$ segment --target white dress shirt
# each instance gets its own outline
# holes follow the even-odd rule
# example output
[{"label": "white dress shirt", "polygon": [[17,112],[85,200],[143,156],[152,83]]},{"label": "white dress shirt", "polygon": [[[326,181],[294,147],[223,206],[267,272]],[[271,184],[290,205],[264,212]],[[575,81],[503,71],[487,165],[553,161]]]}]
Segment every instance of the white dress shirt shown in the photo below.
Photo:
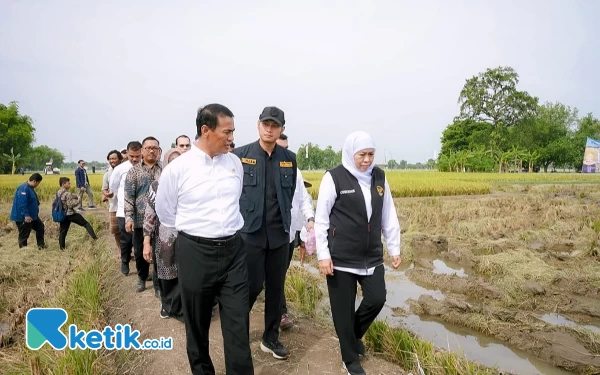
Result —
[{"label": "white dress shirt", "polygon": [[290,244],[294,240],[296,231],[301,231],[309,218],[314,217],[314,211],[311,196],[304,185],[304,180],[300,170],[297,168],[297,175],[296,188],[293,196],[291,214]]},{"label": "white dress shirt", "polygon": [[[335,184],[329,172],[326,172],[321,182],[319,192],[316,211],[315,222],[315,231],[318,260],[331,259],[328,243],[328,230],[330,225],[329,216],[334,203],[337,197],[336,193]],[[382,211],[382,230],[384,239],[387,245],[389,255],[392,256],[400,255],[400,226],[390,189],[386,177]],[[370,186],[360,182],[359,183],[364,197],[368,220],[370,220],[372,211]],[[361,275],[372,275],[376,267],[372,267],[368,269],[357,269],[341,267],[337,267],[333,263],[334,269]]]},{"label": "white dress shirt", "polygon": [[243,227],[244,221],[240,212],[239,203],[243,185],[243,169],[240,159],[232,153],[221,154],[211,158],[194,144],[190,150],[169,163],[163,171],[159,181],[155,203],[156,213],[162,225],[184,232],[190,235],[207,238],[217,238],[231,236]]},{"label": "white dress shirt", "polygon": [[125,218],[124,207],[124,194],[125,180],[128,172],[133,166],[130,161],[125,161],[127,162],[122,163],[115,168],[110,178],[109,187],[110,192],[114,193],[117,192],[117,212],[115,216]]},{"label": "white dress shirt", "polygon": [[[110,181],[110,178],[112,174],[114,169],[110,166],[109,168],[105,173],[103,176],[102,189],[103,190],[108,190],[110,191],[109,185]],[[109,208],[108,209],[109,212],[116,212],[118,208],[118,203],[116,194],[112,196],[114,197],[108,199]]]}]

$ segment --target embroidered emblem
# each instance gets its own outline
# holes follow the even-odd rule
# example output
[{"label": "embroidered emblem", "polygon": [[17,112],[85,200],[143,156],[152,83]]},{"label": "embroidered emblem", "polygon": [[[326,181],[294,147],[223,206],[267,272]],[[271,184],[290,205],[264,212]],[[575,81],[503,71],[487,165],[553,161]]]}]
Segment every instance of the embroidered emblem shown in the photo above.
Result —
[{"label": "embroidered emblem", "polygon": [[243,158],[242,157],[241,162],[245,164],[256,165],[256,159]]},{"label": "embroidered emblem", "polygon": [[341,189],[340,194],[346,194],[355,193],[355,189],[350,189],[352,190],[342,190]]},{"label": "embroidered emblem", "polygon": [[384,192],[384,188],[380,186],[377,186],[376,188],[380,196],[383,196]]},{"label": "embroidered emblem", "polygon": [[291,162],[285,161],[281,161],[280,163],[280,167],[284,167],[289,168],[293,167],[293,163]]}]

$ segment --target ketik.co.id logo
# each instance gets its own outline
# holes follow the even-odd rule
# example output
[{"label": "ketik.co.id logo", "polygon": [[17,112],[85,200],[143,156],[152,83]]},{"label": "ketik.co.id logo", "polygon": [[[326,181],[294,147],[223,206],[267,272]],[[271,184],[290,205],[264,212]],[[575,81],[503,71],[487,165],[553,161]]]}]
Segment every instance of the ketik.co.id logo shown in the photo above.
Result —
[{"label": "ketik.co.id logo", "polygon": [[87,349],[96,350],[103,348],[111,350],[132,349],[141,349],[168,350],[172,349],[172,338],[146,339],[140,344],[139,340],[140,332],[136,330],[132,330],[129,324],[122,325],[118,324],[114,327],[106,326],[102,331],[94,330],[87,331],[79,330],[75,324],[70,325],[68,331],[68,337],[59,330],[69,318],[67,312],[61,308],[32,308],[26,314],[26,344],[29,349],[38,350],[47,342],[56,350],[64,350],[67,346],[71,349]]}]

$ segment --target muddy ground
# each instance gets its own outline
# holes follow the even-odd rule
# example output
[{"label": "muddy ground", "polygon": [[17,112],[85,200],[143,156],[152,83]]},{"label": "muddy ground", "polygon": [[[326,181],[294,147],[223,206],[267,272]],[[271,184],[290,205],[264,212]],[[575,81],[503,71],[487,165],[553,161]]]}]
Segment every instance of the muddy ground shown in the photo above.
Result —
[{"label": "muddy ground", "polygon": [[[402,272],[410,281],[428,291],[408,299],[408,306],[391,306],[397,315],[410,314],[469,329],[485,337],[495,339],[506,345],[557,367],[578,373],[600,373],[600,262],[598,242],[600,229],[600,187],[596,185],[520,186],[504,187],[505,192],[468,199],[457,197],[410,199],[398,199],[397,204],[403,233],[402,237],[404,264]],[[537,365],[538,373],[562,373],[552,368]],[[393,284],[393,273],[389,272],[390,280]]]}]

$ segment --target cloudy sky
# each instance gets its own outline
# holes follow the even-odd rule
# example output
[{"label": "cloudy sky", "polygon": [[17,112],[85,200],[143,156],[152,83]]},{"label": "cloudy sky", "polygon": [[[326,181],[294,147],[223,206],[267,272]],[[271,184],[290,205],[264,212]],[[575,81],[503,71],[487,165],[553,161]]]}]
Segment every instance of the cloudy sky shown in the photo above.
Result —
[{"label": "cloudy sky", "polygon": [[257,140],[256,119],[264,106],[275,105],[284,110],[293,151],[306,141],[339,149],[348,133],[355,130],[370,131],[377,144],[377,162],[383,162],[385,157],[414,162],[430,159],[439,147],[441,132],[458,112],[457,97],[466,79],[492,66],[513,66],[520,75],[520,87],[544,101],[559,101],[600,117],[600,25],[595,18],[600,12],[600,1],[553,0],[499,1],[313,1],[108,1],[0,0],[0,102],[19,101],[21,110],[35,119],[37,143],[60,149],[68,159],[104,160],[108,151],[152,134],[167,146],[180,134],[195,135],[195,114],[198,107],[211,102],[223,103],[235,113],[235,142],[239,145]]}]

